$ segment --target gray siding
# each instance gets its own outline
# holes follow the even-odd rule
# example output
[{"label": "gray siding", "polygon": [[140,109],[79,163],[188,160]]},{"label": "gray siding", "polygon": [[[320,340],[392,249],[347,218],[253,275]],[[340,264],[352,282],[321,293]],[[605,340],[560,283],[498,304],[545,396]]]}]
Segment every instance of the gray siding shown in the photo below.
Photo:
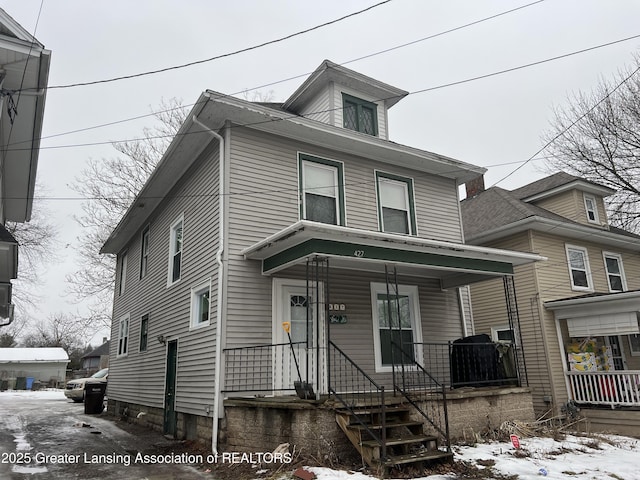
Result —
[{"label": "gray siding", "polygon": [[332,99],[330,95],[330,86],[326,85],[319,93],[300,113],[302,115],[310,119],[316,120],[323,123],[328,124],[332,123],[333,114],[332,110],[333,106],[331,102]]},{"label": "gray siding", "polygon": [[[205,406],[213,404],[216,338],[215,333],[217,278],[216,254],[218,247],[218,146],[214,143],[206,149],[149,220],[150,235],[149,254],[149,271],[145,278],[139,279],[141,229],[127,247],[128,263],[125,294],[115,297],[111,349],[109,395],[112,399],[162,408],[164,403],[166,347],[157,341],[158,334],[178,342],[176,411],[205,415]],[[180,216],[184,214],[181,280],[171,286],[167,286],[170,225]],[[191,289],[200,285],[211,278],[210,326],[190,331]],[[120,317],[130,314],[129,351],[127,356],[117,357]],[[144,314],[149,315],[147,352],[139,352],[140,320]]]}]

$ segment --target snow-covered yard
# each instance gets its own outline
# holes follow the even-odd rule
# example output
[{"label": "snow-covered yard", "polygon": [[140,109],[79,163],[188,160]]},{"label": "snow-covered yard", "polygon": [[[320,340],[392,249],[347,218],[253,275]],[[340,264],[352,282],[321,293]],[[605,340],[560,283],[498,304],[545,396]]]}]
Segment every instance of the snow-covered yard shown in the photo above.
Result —
[{"label": "snow-covered yard", "polygon": [[[640,440],[623,436],[603,435],[580,436],[566,435],[561,441],[543,437],[520,438],[520,448],[516,449],[511,443],[497,442],[478,444],[474,446],[464,446],[454,447],[456,462],[467,462],[481,471],[478,476],[432,475],[419,478],[433,480],[451,480],[457,478],[509,479],[520,480],[540,479],[545,477],[551,479],[596,480],[606,479],[625,480],[640,479]],[[376,478],[359,473],[339,471],[324,468],[306,467],[314,472],[319,480],[370,480]]]}]

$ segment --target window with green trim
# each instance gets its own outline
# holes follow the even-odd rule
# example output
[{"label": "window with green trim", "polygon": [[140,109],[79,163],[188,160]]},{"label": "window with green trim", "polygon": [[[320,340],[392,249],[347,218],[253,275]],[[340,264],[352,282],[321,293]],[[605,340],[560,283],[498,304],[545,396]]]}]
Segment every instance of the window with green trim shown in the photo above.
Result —
[{"label": "window with green trim", "polygon": [[344,128],[353,130],[374,136],[378,136],[377,108],[376,104],[343,93],[343,124]]},{"label": "window with green trim", "polygon": [[338,225],[345,225],[344,198],[344,179],[342,163],[301,154],[299,160],[299,186],[301,194],[301,210],[300,214],[302,219],[323,223]]},{"label": "window with green trim", "polygon": [[411,235],[416,235],[416,220],[413,193],[413,182],[411,178],[402,177],[395,175],[380,172],[376,172],[376,180],[378,203],[379,226],[381,231]]}]

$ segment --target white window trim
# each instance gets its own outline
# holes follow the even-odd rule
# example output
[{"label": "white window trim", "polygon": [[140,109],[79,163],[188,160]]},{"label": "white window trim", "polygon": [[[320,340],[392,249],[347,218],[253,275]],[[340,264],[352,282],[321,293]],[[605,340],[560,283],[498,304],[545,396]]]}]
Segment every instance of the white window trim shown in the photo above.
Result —
[{"label": "white window trim", "polygon": [[[584,193],[583,196],[584,203],[587,220],[590,223],[596,224],[600,224],[598,212],[598,205],[596,199],[596,197],[590,194]],[[593,213],[594,211],[594,220],[589,219],[589,214],[590,210],[587,205],[587,200],[592,200],[594,207]]]},{"label": "white window trim", "polygon": [[[170,226],[168,264],[167,285],[168,287],[180,282],[183,276],[184,258],[184,241],[185,235],[184,214],[181,214]],[[173,259],[176,252],[174,251],[175,231],[176,227],[181,223],[182,225],[182,235],[181,252],[180,273],[180,277],[174,281],[172,278],[173,276]]]},{"label": "white window trim", "polygon": [[[566,244],[565,247],[568,271],[570,279],[572,290],[579,291],[583,291],[590,292],[594,291],[592,278],[591,274],[589,258],[587,248],[578,246]],[[574,285],[573,277],[572,273],[572,269],[569,252],[571,250],[577,250],[583,252],[586,274],[587,281],[588,287],[578,286]]]},{"label": "white window trim", "polygon": [[[190,330],[198,329],[209,326],[211,323],[211,278],[205,282],[191,289],[190,325]],[[200,310],[199,299],[200,295],[208,291],[209,293],[209,305],[208,320],[205,322],[199,322]]]},{"label": "white window trim", "polygon": [[[394,367],[382,364],[382,355],[380,345],[379,320],[377,313],[377,298],[378,294],[387,294],[387,285],[384,283],[371,282],[370,286],[371,292],[372,323],[374,343],[375,367],[376,373],[391,373]],[[414,285],[398,285],[398,295],[405,295],[409,296],[412,313],[412,328],[414,336],[414,343],[419,344],[423,343],[422,334],[418,286]],[[422,358],[422,349],[419,345],[414,352],[415,356],[419,364]]]},{"label": "white window trim", "polygon": [[127,266],[128,260],[128,252],[126,251],[120,256],[120,265],[119,280],[118,295],[120,296],[124,294],[126,287]]},{"label": "white window trim", "polygon": [[385,232],[384,219],[382,212],[383,208],[380,187],[380,182],[383,181],[404,185],[407,207],[407,218],[410,232],[406,235],[418,235],[417,217],[415,201],[415,183],[413,177],[407,177],[380,170],[374,170],[374,176],[376,183],[376,198],[377,206],[378,224],[382,232]]},{"label": "white window trim", "polygon": [[514,342],[517,346],[518,342],[518,336],[514,327],[513,329],[507,324],[501,325],[491,327],[491,338],[493,342],[507,343],[511,344],[513,342],[498,339],[498,332],[505,331],[512,331],[514,339]]},{"label": "white window trim", "polygon": [[634,350],[631,339],[632,335],[627,335],[629,344],[629,349],[631,356],[640,356],[640,350]]},{"label": "white window trim", "polygon": [[621,281],[622,285],[622,291],[627,291],[627,287],[626,278],[623,265],[622,257],[620,254],[612,252],[603,251],[603,260],[605,269],[605,273],[607,277],[607,281],[609,288],[609,292],[618,292],[618,290],[613,290],[610,281],[609,277],[610,273],[607,266],[606,258],[609,257],[617,259],[620,272]]},{"label": "white window trim", "polygon": [[[120,318],[118,326],[119,330],[118,332],[117,357],[119,358],[128,356],[129,347],[130,331],[130,314],[125,314]],[[123,338],[126,338],[126,350],[124,351],[121,350],[121,343]],[[126,321],[126,335],[123,336],[123,325]]]}]

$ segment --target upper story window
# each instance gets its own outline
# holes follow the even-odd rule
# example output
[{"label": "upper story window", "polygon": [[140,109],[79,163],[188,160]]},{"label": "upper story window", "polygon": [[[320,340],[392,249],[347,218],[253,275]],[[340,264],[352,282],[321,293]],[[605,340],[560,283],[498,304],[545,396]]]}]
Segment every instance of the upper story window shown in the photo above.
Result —
[{"label": "upper story window", "polygon": [[413,182],[411,178],[402,177],[390,174],[380,172],[376,172],[376,181],[378,200],[379,225],[381,231],[411,235],[416,235],[416,220],[413,191]]},{"label": "upper story window", "polygon": [[615,253],[603,252],[604,261],[605,265],[608,283],[610,292],[620,292],[626,290],[626,281],[623,268],[621,255]]},{"label": "upper story window", "polygon": [[180,280],[181,276],[182,264],[183,238],[183,226],[184,220],[182,215],[171,225],[170,230],[169,264],[168,273],[168,284],[170,285]]},{"label": "upper story window", "polygon": [[149,249],[149,244],[150,234],[149,227],[146,227],[143,231],[141,237],[141,246],[140,269],[140,279],[144,278],[148,271]]},{"label": "upper story window", "polygon": [[150,315],[146,314],[141,317],[140,330],[140,335],[139,350],[140,352],[147,351],[148,339],[148,330],[149,316]]},{"label": "upper story window", "polygon": [[128,314],[120,318],[119,326],[118,345],[118,350],[117,355],[120,356],[126,355],[128,352],[129,321],[130,318]]},{"label": "upper story window", "polygon": [[209,282],[191,290],[191,328],[205,326],[210,324],[210,282]]},{"label": "upper story window", "polygon": [[598,223],[599,225],[599,220],[597,208],[597,204],[595,196],[587,194],[584,194],[584,200],[587,218],[590,223]]},{"label": "upper story window", "polygon": [[593,290],[588,258],[587,252],[586,248],[566,245],[567,257],[571,280],[572,288],[575,290]]},{"label": "upper story window", "polygon": [[377,104],[370,102],[342,93],[343,107],[343,124],[344,128],[353,130],[374,136],[378,136]]},{"label": "upper story window", "polygon": [[299,186],[301,194],[301,219],[336,225],[345,225],[344,190],[344,184],[343,163],[309,156],[300,154],[299,159]]},{"label": "upper story window", "polygon": [[128,252],[123,252],[120,258],[119,273],[119,287],[118,294],[121,295],[124,293],[126,285],[127,264]]}]

